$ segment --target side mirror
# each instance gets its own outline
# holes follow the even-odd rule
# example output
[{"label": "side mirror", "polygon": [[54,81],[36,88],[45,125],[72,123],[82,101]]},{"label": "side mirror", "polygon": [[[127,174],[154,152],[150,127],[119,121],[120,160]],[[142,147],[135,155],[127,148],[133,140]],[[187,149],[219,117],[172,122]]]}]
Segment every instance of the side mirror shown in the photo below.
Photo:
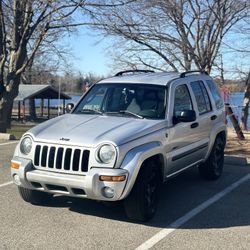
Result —
[{"label": "side mirror", "polygon": [[74,104],[72,103],[68,103],[66,106],[66,112],[69,113],[71,112],[74,107]]},{"label": "side mirror", "polygon": [[192,122],[196,120],[196,112],[193,110],[184,110],[182,111],[181,111],[180,115],[174,117],[174,124],[175,124],[179,122]]}]

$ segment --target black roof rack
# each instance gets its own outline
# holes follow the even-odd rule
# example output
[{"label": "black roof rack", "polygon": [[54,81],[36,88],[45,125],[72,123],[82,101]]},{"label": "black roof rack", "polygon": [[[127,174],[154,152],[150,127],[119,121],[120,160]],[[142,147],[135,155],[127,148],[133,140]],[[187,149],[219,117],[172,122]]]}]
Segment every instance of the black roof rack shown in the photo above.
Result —
[{"label": "black roof rack", "polygon": [[197,73],[204,74],[208,75],[208,72],[200,70],[194,70],[192,71],[187,71],[180,74],[180,78],[184,78],[187,74]]},{"label": "black roof rack", "polygon": [[154,71],[150,70],[128,70],[124,71],[121,71],[115,74],[115,76],[122,76],[123,74],[130,73],[154,73]]}]

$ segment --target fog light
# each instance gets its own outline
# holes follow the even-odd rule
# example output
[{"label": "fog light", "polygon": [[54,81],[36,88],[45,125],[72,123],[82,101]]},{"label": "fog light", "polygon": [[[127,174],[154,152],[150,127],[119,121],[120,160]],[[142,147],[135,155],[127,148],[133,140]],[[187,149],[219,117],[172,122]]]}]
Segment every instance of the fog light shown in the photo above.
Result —
[{"label": "fog light", "polygon": [[16,185],[20,185],[21,184],[20,177],[16,174],[13,176],[14,182]]},{"label": "fog light", "polygon": [[114,196],[114,190],[112,188],[108,187],[105,187],[101,190],[103,191],[103,195],[107,198],[113,198]]}]

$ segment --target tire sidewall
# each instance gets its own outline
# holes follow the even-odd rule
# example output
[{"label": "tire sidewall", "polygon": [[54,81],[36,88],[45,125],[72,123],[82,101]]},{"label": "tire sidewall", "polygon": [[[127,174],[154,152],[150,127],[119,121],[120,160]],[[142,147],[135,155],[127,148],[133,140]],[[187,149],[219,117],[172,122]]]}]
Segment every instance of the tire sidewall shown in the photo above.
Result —
[{"label": "tire sidewall", "polygon": [[[158,172],[155,167],[153,163],[154,162],[149,162],[142,170],[137,181],[138,186],[137,187],[138,197],[140,197],[140,199],[139,203],[141,212],[144,218],[144,220],[148,220],[152,218],[156,212],[157,208],[158,202],[159,180]],[[147,200],[149,199],[149,188],[155,188],[155,189],[150,198],[151,200],[152,201]]]},{"label": "tire sidewall", "polygon": [[[221,137],[217,137],[214,144],[211,156],[210,163],[212,168],[211,171],[213,172],[214,176],[220,177],[222,173],[223,169],[224,161],[224,143]],[[217,156],[218,155],[215,155],[219,153],[220,155],[218,159]],[[217,152],[218,151],[220,152]]]},{"label": "tire sidewall", "polygon": [[224,155],[225,141],[219,136],[217,136],[214,142],[213,148],[212,149],[208,158],[204,163],[199,166],[199,172],[202,178],[206,179],[207,180],[216,180],[222,175],[224,162]]},{"label": "tire sidewall", "polygon": [[[128,197],[124,201],[124,207],[127,215],[130,219],[138,221],[144,221],[144,222],[149,220],[153,217],[156,212],[157,207],[158,203],[158,196],[161,178],[160,180],[160,172],[158,168],[152,161],[144,163],[137,177],[136,181],[132,190]],[[154,177],[153,179],[155,184],[155,188],[153,194],[152,201],[151,208],[147,199],[147,193],[150,189],[152,177]]]}]

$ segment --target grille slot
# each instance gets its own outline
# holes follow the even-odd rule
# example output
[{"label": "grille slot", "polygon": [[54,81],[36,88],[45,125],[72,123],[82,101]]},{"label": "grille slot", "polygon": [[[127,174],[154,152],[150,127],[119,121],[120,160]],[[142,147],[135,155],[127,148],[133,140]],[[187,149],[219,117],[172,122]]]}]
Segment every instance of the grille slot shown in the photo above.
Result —
[{"label": "grille slot", "polygon": [[54,163],[55,151],[55,147],[51,147],[50,150],[49,155],[49,159],[48,166],[49,168],[53,168],[54,167]]},{"label": "grille slot", "polygon": [[64,149],[60,147],[61,148],[58,148],[56,160],[56,167],[57,169],[61,169],[62,167],[62,161],[63,151]]},{"label": "grille slot", "polygon": [[79,169],[79,163],[80,155],[80,151],[81,150],[77,149],[74,151],[73,162],[73,171],[78,171]]},{"label": "grille slot", "polygon": [[35,166],[39,166],[40,153],[41,147],[40,145],[37,145],[35,151],[34,164]]},{"label": "grille slot", "polygon": [[42,185],[40,183],[36,182],[31,182],[32,186],[34,186],[36,188],[42,188]]},{"label": "grille slot", "polygon": [[81,171],[84,172],[88,171],[88,167],[89,155],[90,152],[87,150],[83,151],[83,152],[81,164]]},{"label": "grille slot", "polygon": [[46,185],[47,189],[48,189],[52,191],[59,191],[68,192],[67,188],[62,186],[56,185],[48,184]]},{"label": "grille slot", "polygon": [[41,166],[46,167],[47,157],[48,150],[48,146],[44,146],[42,150],[42,151]]},{"label": "grille slot", "polygon": [[66,170],[70,170],[70,166],[71,160],[72,149],[68,148],[69,149],[66,149],[65,159],[64,164],[64,169]]},{"label": "grille slot", "polygon": [[77,174],[87,172],[88,168],[89,157],[90,151],[85,149],[75,148],[71,147],[63,146],[58,147],[53,145],[36,145],[34,156],[34,166],[39,169],[48,169],[52,171],[67,173]]},{"label": "grille slot", "polygon": [[79,195],[85,195],[86,194],[84,190],[82,189],[74,188],[70,189],[72,190],[74,194]]}]

